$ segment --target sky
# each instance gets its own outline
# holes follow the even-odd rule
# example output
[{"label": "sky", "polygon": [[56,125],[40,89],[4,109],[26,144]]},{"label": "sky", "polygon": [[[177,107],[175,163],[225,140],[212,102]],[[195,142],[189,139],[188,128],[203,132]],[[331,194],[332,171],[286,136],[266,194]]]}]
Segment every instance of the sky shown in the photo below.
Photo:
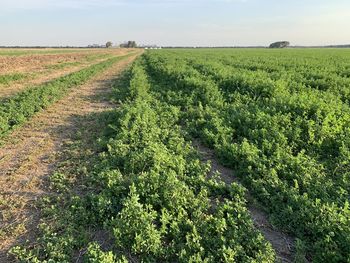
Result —
[{"label": "sky", "polygon": [[110,41],[117,44],[127,40],[134,40],[141,44],[155,44],[165,46],[246,46],[267,45],[275,41],[285,40],[290,41],[292,45],[311,45],[350,44],[350,0],[190,0],[56,0],[0,0],[0,46],[7,45],[16,45],[31,46],[35,45],[52,46],[62,45],[85,46],[91,44],[103,44]]}]

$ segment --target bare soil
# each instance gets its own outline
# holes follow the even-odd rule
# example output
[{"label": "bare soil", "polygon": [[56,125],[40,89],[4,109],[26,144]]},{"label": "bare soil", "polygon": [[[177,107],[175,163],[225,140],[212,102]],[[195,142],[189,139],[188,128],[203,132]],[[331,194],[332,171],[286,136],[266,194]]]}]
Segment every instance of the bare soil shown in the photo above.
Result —
[{"label": "bare soil", "polygon": [[78,131],[82,120],[85,116],[107,110],[112,107],[107,97],[111,90],[112,81],[136,58],[138,54],[132,56],[117,63],[98,76],[73,91],[61,100],[32,118],[27,124],[13,132],[6,143],[0,150],[0,262],[10,262],[11,258],[6,254],[10,248],[25,241],[26,239],[33,240],[36,234],[37,225],[40,218],[40,209],[36,207],[37,201],[42,197],[51,193],[46,184],[48,178],[56,169],[58,162],[57,158],[60,152],[64,152],[64,148]]}]

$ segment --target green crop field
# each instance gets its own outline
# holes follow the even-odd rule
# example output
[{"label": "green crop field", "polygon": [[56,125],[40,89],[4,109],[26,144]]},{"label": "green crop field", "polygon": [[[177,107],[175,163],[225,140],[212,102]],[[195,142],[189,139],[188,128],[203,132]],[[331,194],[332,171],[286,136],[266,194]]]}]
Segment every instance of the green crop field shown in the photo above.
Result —
[{"label": "green crop field", "polygon": [[349,208],[350,184],[350,50],[297,50],[273,50],[167,51],[147,53],[141,60],[144,69],[151,84],[151,92],[159,101],[175,107],[180,110],[180,121],[185,130],[208,146],[214,149],[217,156],[225,166],[231,167],[247,189],[269,213],[271,221],[281,229],[290,233],[303,242],[311,258],[316,262],[346,262],[350,257],[350,212]]},{"label": "green crop field", "polygon": [[141,61],[150,83],[152,93],[159,101],[175,107],[181,112],[179,119],[185,130],[208,146],[214,149],[217,156],[225,166],[231,167],[247,189],[269,213],[271,221],[281,229],[290,233],[304,243],[311,258],[317,262],[346,262],[350,257],[350,212],[349,208],[350,184],[350,50],[273,50],[167,51],[147,53]]},{"label": "green crop field", "polygon": [[311,0],[307,1],[247,0],[85,0],[24,0],[0,0],[0,263],[350,263],[350,1]]},{"label": "green crop field", "polygon": [[[89,145],[95,145],[97,154],[91,157],[86,149],[78,157],[79,161],[74,161],[76,152],[83,147],[84,135],[69,147],[72,157],[50,177],[50,189],[55,190],[55,196],[45,198],[41,203],[45,218],[40,226],[40,234],[35,246],[16,246],[11,251],[19,260],[33,262],[69,262],[82,258],[88,262],[337,262],[349,262],[350,254],[350,49],[294,49],[278,50],[256,49],[170,49],[166,50],[145,51],[113,86],[112,101],[118,102],[114,109],[93,117],[98,121],[99,133]],[[265,214],[275,232],[293,238],[292,253],[285,258],[278,249],[273,234],[269,235],[255,224],[251,209],[252,203]],[[214,152],[212,157],[233,172],[229,175],[237,182],[227,184],[219,172],[213,175],[210,171],[210,162],[205,162],[194,145],[195,141]],[[101,69],[92,69],[79,73],[78,80],[73,75],[66,77],[53,86],[59,91],[73,76],[77,86],[86,75]],[[5,106],[9,108],[26,98],[22,96]],[[96,231],[103,231],[104,243],[95,235]],[[67,162],[76,163],[67,172]],[[109,66],[109,60],[99,67]]]}]

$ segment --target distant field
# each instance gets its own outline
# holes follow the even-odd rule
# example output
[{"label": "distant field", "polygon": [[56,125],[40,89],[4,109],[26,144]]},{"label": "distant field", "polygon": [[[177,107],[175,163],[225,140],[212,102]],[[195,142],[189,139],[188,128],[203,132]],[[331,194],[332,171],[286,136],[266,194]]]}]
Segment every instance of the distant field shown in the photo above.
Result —
[{"label": "distant field", "polygon": [[56,48],[0,48],[0,55],[13,56],[17,56],[33,54],[55,54],[70,53],[75,52],[73,53],[82,52],[91,52],[89,51],[97,52],[101,51],[102,53],[105,49],[96,49],[80,48],[82,49],[66,48],[62,49]]},{"label": "distant field", "polygon": [[0,49],[0,98],[10,96],[30,86],[39,84],[44,82],[75,71],[85,67],[102,61],[117,55],[123,55],[130,51],[115,49]]}]

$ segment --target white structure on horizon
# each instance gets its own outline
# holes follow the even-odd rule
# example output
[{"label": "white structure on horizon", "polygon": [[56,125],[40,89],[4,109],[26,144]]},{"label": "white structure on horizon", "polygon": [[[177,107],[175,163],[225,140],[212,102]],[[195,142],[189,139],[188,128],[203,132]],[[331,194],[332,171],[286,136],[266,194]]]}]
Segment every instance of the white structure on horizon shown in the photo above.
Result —
[{"label": "white structure on horizon", "polygon": [[162,49],[162,47],[155,45],[144,45],[140,47],[143,47],[141,48],[148,49]]}]

